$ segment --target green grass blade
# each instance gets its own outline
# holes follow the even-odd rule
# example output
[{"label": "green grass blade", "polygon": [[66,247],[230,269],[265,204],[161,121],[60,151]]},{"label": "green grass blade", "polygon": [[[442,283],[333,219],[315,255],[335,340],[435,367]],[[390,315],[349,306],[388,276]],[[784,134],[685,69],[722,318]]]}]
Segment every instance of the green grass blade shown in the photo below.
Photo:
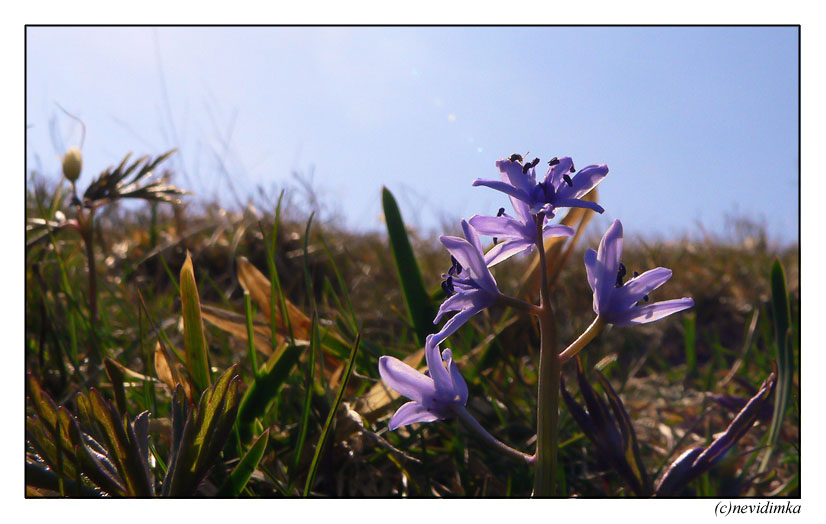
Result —
[{"label": "green grass blade", "polygon": [[321,435],[317,444],[303,493],[304,498],[309,495],[314,482],[322,451],[331,430],[336,413],[340,405],[348,383],[353,371],[357,352],[360,340],[360,334],[357,336],[350,353],[344,377],[342,379],[337,395],[328,415]]},{"label": "green grass blade", "polygon": [[263,456],[268,442],[269,434],[269,428],[262,433],[250,447],[233,470],[230,475],[227,481],[216,496],[222,497],[229,496],[238,497],[244,489]]},{"label": "green grass blade", "polygon": [[[349,321],[352,329],[357,329],[357,321],[355,312],[350,295],[348,291],[347,286],[338,268],[338,266],[322,234],[320,237],[320,241],[327,256],[337,281],[339,289],[339,293],[343,295],[349,316]],[[338,302],[338,298],[336,295],[336,299]]]},{"label": "green grass blade", "polygon": [[769,448],[763,456],[760,468],[761,473],[766,469],[773,450],[776,445],[784,419],[793,377],[793,370],[794,364],[790,349],[790,313],[785,275],[783,268],[777,258],[772,265],[770,276],[774,335],[778,373],[777,384],[775,393],[773,414],[769,432]]},{"label": "green grass blade", "polygon": [[269,404],[275,399],[284,383],[299,359],[302,348],[295,346],[287,346],[282,352],[275,354],[265,366],[263,370],[244,394],[240,404],[238,417],[241,436],[242,441],[248,440],[251,434],[251,427],[257,417],[262,416],[266,411]]},{"label": "green grass blade", "polygon": [[312,318],[311,341],[309,349],[306,384],[306,393],[302,411],[302,414],[298,439],[296,444],[291,466],[291,480],[290,484],[292,485],[297,470],[307,433],[311,409],[311,404],[314,386],[315,374],[315,355],[319,341],[318,315],[315,311]]},{"label": "green grass blade", "polygon": [[697,360],[696,355],[696,315],[691,313],[684,316],[684,342],[686,357],[686,379],[693,376],[696,371]]},{"label": "green grass blade", "polygon": [[382,199],[388,235],[405,301],[410,317],[420,343],[424,344],[426,336],[434,330],[433,321],[435,315],[435,309],[425,288],[421,274],[410,244],[402,217],[395,199],[390,191],[386,187],[382,189]]},{"label": "green grass blade", "polygon": [[254,378],[258,376],[258,371],[257,354],[254,341],[254,336],[253,321],[254,315],[250,298],[249,292],[244,289],[244,298],[246,322],[248,349]]},{"label": "green grass blade", "polygon": [[[283,320],[286,326],[291,345],[295,344],[294,336],[291,321],[275,263],[275,257],[277,245],[277,235],[280,222],[282,200],[284,195],[284,189],[279,195],[277,203],[272,231],[271,230],[270,242],[266,243],[266,253],[270,284],[270,312],[271,334],[271,342],[274,353],[277,346],[276,300],[278,302]],[[263,229],[262,230],[262,237],[266,239]]]},{"label": "green grass blade", "polygon": [[108,357],[104,359],[105,371],[111,383],[116,404],[119,413],[123,416],[127,414],[127,406],[124,385],[124,374],[111,358]]},{"label": "green grass blade", "polygon": [[194,271],[190,255],[187,252],[187,258],[181,270],[180,281],[181,296],[184,324],[185,351],[187,368],[194,383],[200,392],[206,389],[211,383],[210,379],[206,340],[205,339],[198,291],[194,275]]},{"label": "green grass blade", "polygon": [[304,273],[306,290],[310,305],[310,309],[316,312],[318,308],[316,302],[312,284],[312,280],[309,267],[309,239],[312,222],[314,217],[314,213],[311,213],[306,225],[303,250],[304,256]]}]

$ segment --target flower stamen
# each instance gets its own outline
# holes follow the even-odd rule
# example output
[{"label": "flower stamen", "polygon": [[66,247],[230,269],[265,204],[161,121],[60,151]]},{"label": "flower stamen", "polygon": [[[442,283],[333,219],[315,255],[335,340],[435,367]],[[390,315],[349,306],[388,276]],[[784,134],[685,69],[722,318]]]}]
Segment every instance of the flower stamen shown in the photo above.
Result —
[{"label": "flower stamen", "polygon": [[619,263],[618,273],[617,274],[616,287],[619,288],[623,286],[623,278],[627,275],[627,271],[623,263]]}]

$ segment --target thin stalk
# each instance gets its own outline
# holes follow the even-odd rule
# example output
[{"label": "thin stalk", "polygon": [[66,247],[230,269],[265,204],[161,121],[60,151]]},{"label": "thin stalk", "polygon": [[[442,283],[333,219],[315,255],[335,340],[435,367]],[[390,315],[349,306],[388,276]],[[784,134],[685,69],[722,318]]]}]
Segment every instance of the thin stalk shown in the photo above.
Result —
[{"label": "thin stalk", "polygon": [[83,210],[81,206],[78,210],[78,222],[80,226],[81,235],[85,248],[88,270],[88,281],[89,293],[88,302],[90,314],[91,346],[91,354],[95,362],[100,363],[102,359],[98,349],[96,328],[98,312],[97,309],[97,284],[96,269],[93,246],[94,242],[93,230],[94,224],[94,208],[89,209],[87,217],[84,218]]},{"label": "thin stalk", "polygon": [[528,464],[532,464],[535,460],[535,456],[529,455],[510,447],[497,439],[485,430],[479,423],[467,410],[464,406],[457,406],[455,409],[457,416],[470,428],[483,438],[484,441],[503,454]]},{"label": "thin stalk", "polygon": [[602,318],[598,315],[589,327],[569,346],[561,353],[559,355],[560,362],[563,364],[572,358],[599,334],[606,324]]},{"label": "thin stalk", "polygon": [[83,218],[82,210],[78,210],[78,217],[81,224],[82,238],[84,243],[87,261],[88,270],[88,274],[90,321],[93,330],[97,323],[97,301],[96,268],[94,257],[93,242],[93,210],[90,210],[86,219]]},{"label": "thin stalk", "polygon": [[517,298],[502,294],[499,296],[498,301],[501,305],[507,306],[515,309],[527,312],[535,316],[539,316],[541,313],[541,308],[535,305]]},{"label": "thin stalk", "polygon": [[539,317],[541,340],[538,384],[536,464],[533,495],[537,497],[554,496],[557,460],[559,411],[558,413],[561,363],[556,351],[556,332],[555,319],[550,299],[550,289],[548,280],[546,259],[542,234],[542,227],[545,215],[541,213],[536,216],[536,243],[539,253],[541,277],[541,312]]},{"label": "thin stalk", "polygon": [[258,367],[255,343],[254,339],[253,316],[252,306],[250,299],[250,295],[248,291],[244,289],[244,296],[245,312],[249,355],[254,378],[258,376]]}]

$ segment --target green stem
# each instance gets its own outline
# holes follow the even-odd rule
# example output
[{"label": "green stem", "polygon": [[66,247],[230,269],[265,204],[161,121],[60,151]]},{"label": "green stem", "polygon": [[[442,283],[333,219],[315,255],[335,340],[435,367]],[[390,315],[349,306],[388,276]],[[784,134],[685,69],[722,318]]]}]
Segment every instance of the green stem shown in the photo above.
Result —
[{"label": "green stem", "polygon": [[598,315],[590,326],[567,348],[561,353],[559,355],[560,362],[563,364],[572,358],[592,340],[598,335],[606,324],[603,318]]},{"label": "green stem", "polygon": [[253,377],[258,378],[259,375],[254,335],[252,304],[251,304],[250,295],[248,291],[244,289],[244,299],[248,346],[250,361],[253,373]]},{"label": "green stem", "polygon": [[539,253],[541,277],[541,312],[539,316],[541,339],[538,387],[536,464],[533,496],[539,497],[555,496],[555,481],[557,464],[560,373],[561,363],[556,350],[556,332],[555,319],[550,299],[550,292],[542,230],[545,215],[541,213],[535,217],[537,230],[536,243]]},{"label": "green stem", "polygon": [[84,219],[83,208],[79,206],[77,215],[81,233],[81,237],[85,247],[85,252],[87,260],[88,272],[88,283],[89,291],[88,302],[90,318],[91,342],[90,340],[91,355],[94,361],[98,363],[103,362],[98,349],[97,338],[97,298],[96,269],[93,244],[94,242],[93,230],[94,224],[94,208],[90,208],[88,212],[88,219]]},{"label": "green stem", "polygon": [[510,457],[524,462],[531,465],[534,461],[535,457],[510,447],[497,439],[485,430],[479,423],[467,410],[464,406],[458,406],[454,408],[457,416],[470,428],[483,438],[484,441],[500,452]]},{"label": "green stem", "polygon": [[517,298],[502,294],[499,296],[498,301],[501,305],[507,306],[519,310],[527,312],[538,317],[541,313],[541,308],[535,305]]}]

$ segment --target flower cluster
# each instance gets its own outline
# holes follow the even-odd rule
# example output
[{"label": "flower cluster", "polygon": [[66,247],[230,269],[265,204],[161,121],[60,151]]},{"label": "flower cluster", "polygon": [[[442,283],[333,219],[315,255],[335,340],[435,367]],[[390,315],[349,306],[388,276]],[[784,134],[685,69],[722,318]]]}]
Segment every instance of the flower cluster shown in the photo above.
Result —
[{"label": "flower cluster", "polygon": [[[496,217],[476,215],[460,223],[465,237],[441,236],[440,240],[451,256],[451,267],[443,276],[442,286],[447,298],[438,310],[434,324],[438,324],[448,313],[455,313],[438,332],[427,337],[425,348],[427,371],[423,374],[393,357],[385,356],[379,360],[379,372],[385,385],[411,400],[400,408],[392,417],[389,424],[391,430],[416,422],[430,422],[458,415],[467,422],[469,416],[464,408],[469,392],[448,348],[440,353],[439,344],[454,333],[473,316],[498,302],[518,305],[522,302],[501,292],[489,268],[517,254],[543,248],[545,238],[573,236],[575,232],[571,227],[550,223],[558,209],[578,207],[601,213],[605,210],[597,203],[583,198],[603,180],[609,171],[605,164],[591,165],[577,171],[570,157],[553,158],[543,179],[537,183],[536,169],[540,159],[525,162],[519,154],[495,162],[502,180],[475,180],[472,185],[492,188],[508,195],[515,215],[508,215],[502,207]],[[616,219],[604,235],[597,251],[589,250],[585,256],[588,281],[593,293],[593,305],[597,318],[591,328],[564,352],[552,356],[563,362],[575,354],[607,323],[622,326],[651,322],[692,306],[692,299],[686,298],[648,304],[648,295],[671,277],[671,270],[656,268],[623,282],[627,272],[621,261],[623,231],[620,221]],[[493,237],[493,246],[485,253],[479,234]],[[522,303],[533,314],[550,313],[549,309]],[[471,419],[469,425],[481,433],[477,423]]]}]

